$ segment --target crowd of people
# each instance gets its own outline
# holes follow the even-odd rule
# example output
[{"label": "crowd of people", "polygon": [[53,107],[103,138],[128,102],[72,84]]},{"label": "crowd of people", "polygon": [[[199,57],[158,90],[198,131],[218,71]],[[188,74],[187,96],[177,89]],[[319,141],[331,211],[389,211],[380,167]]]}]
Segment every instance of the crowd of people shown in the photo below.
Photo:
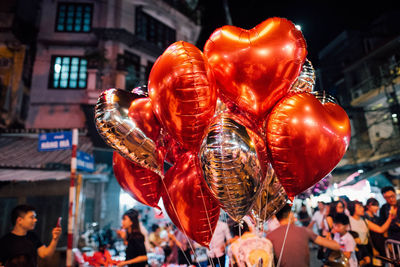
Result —
[{"label": "crowd of people", "polygon": [[[311,228],[315,225],[319,234],[324,237],[338,241],[344,254],[349,261],[350,266],[383,266],[382,258],[376,256],[386,256],[385,247],[385,240],[390,239],[400,241],[400,229],[399,204],[396,198],[396,193],[394,188],[390,186],[382,188],[381,192],[386,202],[381,208],[377,199],[373,198],[369,198],[364,205],[359,201],[348,201],[348,199],[344,198],[328,203],[319,202],[317,211],[315,211],[312,217],[307,220],[301,220],[302,226]],[[319,252],[319,257],[323,260],[326,254],[322,248]],[[344,225],[343,229],[339,226]]]},{"label": "crowd of people", "polygon": [[[125,260],[115,262],[107,251],[106,247],[102,247],[91,259],[97,263],[92,266],[122,266],[137,267],[169,265],[187,265],[221,267],[228,265],[240,267],[253,266],[268,267],[272,266],[293,267],[310,266],[310,249],[318,249],[318,257],[321,261],[319,266],[384,266],[384,262],[380,261],[377,255],[385,256],[385,239],[400,240],[400,218],[395,189],[391,187],[386,187],[381,190],[386,203],[380,207],[378,201],[374,198],[368,199],[364,206],[362,202],[343,199],[329,203],[320,202],[311,217],[304,205],[296,214],[292,206],[286,205],[267,222],[265,229],[258,229],[249,218],[239,223],[220,217],[208,249],[202,247],[191,240],[171,223],[163,225],[154,224],[149,231],[140,223],[138,210],[130,209],[123,214],[121,222],[122,229],[115,231],[125,244]],[[26,205],[20,205],[13,210],[11,218],[13,223],[12,231],[0,239],[0,266],[37,266],[36,257],[47,257],[53,254],[61,233],[61,228],[57,226],[52,230],[52,240],[48,246],[44,245],[33,232],[37,220],[34,208]],[[148,257],[152,255],[162,255],[162,261],[153,262]]]}]

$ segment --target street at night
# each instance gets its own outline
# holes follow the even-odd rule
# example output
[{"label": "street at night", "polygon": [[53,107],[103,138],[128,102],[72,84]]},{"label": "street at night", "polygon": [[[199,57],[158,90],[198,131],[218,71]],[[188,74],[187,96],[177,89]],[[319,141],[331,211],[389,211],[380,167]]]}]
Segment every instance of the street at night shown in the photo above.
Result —
[{"label": "street at night", "polygon": [[400,15],[400,3],[386,0],[376,2],[316,1],[289,2],[205,0],[8,0],[0,2],[0,267],[117,266],[140,267],[239,267],[400,266]]}]

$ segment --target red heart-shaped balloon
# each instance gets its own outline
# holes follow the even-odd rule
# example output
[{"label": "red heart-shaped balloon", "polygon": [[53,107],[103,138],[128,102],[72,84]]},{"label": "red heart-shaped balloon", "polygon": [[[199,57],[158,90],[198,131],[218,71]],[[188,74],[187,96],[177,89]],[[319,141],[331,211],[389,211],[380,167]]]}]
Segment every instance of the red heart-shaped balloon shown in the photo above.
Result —
[{"label": "red heart-shaped balloon", "polygon": [[165,184],[162,190],[162,197],[165,208],[169,216],[175,225],[185,234],[193,240],[203,246],[207,246],[211,240],[214,231],[219,218],[220,208],[216,201],[209,192],[204,180],[197,156],[188,151],[181,156],[180,160],[170,169],[166,173],[165,178],[161,181]]},{"label": "red heart-shaped balloon", "polygon": [[316,183],[332,171],[344,155],[349,144],[351,133],[350,121],[345,111],[337,104],[331,102],[325,103],[321,103],[316,97],[309,93],[300,93],[298,94],[288,95],[277,104],[272,111],[268,119],[266,133],[267,142],[273,167],[281,183],[290,197],[293,197]]},{"label": "red heart-shaped balloon", "polygon": [[300,31],[295,28],[294,24],[284,18],[270,18],[250,30],[246,30],[232,26],[225,26],[216,30],[205,44],[204,52],[214,72],[216,80],[220,90],[220,95],[223,100],[229,102],[256,119],[260,120],[264,119],[266,115],[279,100],[286,95],[299,74],[307,54],[306,43]]},{"label": "red heart-shaped balloon", "polygon": [[129,108],[128,115],[145,134],[155,142],[156,142],[160,135],[161,126],[153,112],[153,108],[151,102],[149,98],[139,98],[134,100],[133,100]]},{"label": "red heart-shaped balloon", "polygon": [[175,43],[168,47],[164,53],[158,58],[153,67],[150,74],[148,88],[154,111],[164,128],[175,139],[186,149],[192,151],[198,151],[205,130],[214,114],[216,105],[216,93],[215,80],[209,64],[201,51],[192,44],[181,41]]},{"label": "red heart-shaped balloon", "polygon": [[157,205],[161,195],[161,177],[155,173],[132,162],[126,159],[118,153],[114,151],[113,156],[113,166],[114,174],[118,182],[124,191],[128,192],[130,195],[138,201],[146,205],[159,208]]}]

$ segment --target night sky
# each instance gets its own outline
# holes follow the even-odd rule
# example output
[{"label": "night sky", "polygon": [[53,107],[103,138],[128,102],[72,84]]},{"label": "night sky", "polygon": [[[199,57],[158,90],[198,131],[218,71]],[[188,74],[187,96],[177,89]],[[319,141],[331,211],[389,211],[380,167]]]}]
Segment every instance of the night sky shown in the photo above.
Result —
[{"label": "night sky", "polygon": [[[366,25],[381,14],[391,10],[400,10],[400,1],[396,0],[391,1],[387,0],[371,1],[356,1],[352,0],[344,1],[330,1],[326,0],[314,1],[286,1],[282,0],[274,1],[260,0],[228,1],[229,7],[232,19],[233,25],[239,27],[246,29],[250,29],[265,20],[271,17],[283,17],[292,21],[293,23],[301,25],[303,34],[307,42],[308,50],[308,58],[313,62],[314,66],[318,65],[318,53],[324,47],[345,29],[359,29]],[[213,31],[218,28],[227,24],[223,7],[223,0],[200,0],[200,4],[204,7],[203,29],[200,36],[197,46],[202,49],[206,41]],[[400,26],[400,17],[399,19],[399,28]]]}]

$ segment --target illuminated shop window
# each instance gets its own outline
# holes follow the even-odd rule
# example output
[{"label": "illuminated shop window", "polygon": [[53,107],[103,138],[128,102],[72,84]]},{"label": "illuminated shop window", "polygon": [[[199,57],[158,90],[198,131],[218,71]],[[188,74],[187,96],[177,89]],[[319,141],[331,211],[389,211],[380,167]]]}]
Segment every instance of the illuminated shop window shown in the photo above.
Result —
[{"label": "illuminated shop window", "polygon": [[50,76],[49,88],[60,89],[85,89],[87,85],[87,60],[81,57],[75,56],[52,56],[52,62]]},{"label": "illuminated shop window", "polygon": [[91,30],[92,13],[93,7],[91,4],[77,3],[60,3],[57,10],[56,31],[59,32],[90,32]]}]

